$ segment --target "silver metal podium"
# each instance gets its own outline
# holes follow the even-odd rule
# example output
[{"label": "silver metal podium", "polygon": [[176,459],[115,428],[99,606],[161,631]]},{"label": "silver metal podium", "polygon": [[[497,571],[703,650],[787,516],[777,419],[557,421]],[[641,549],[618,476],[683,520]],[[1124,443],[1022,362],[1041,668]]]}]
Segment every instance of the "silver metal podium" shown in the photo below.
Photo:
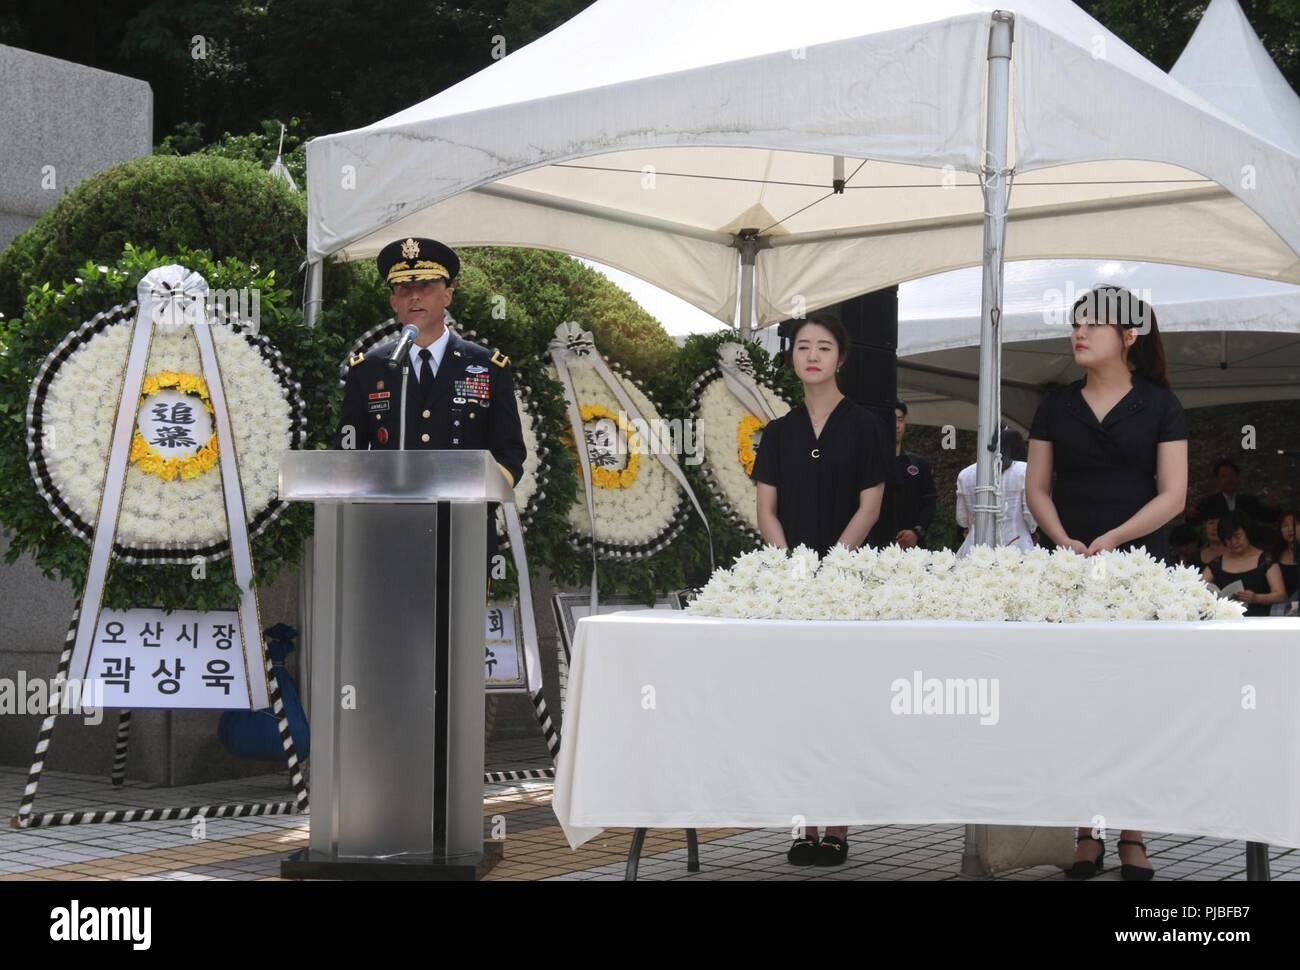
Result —
[{"label": "silver metal podium", "polygon": [[316,503],[311,615],[312,798],[309,846],[282,863],[282,874],[288,878],[473,879],[499,858],[499,849],[485,857],[483,840],[484,684],[488,503],[513,503],[513,492],[488,451],[293,451],[282,458],[278,495],[286,500]]}]

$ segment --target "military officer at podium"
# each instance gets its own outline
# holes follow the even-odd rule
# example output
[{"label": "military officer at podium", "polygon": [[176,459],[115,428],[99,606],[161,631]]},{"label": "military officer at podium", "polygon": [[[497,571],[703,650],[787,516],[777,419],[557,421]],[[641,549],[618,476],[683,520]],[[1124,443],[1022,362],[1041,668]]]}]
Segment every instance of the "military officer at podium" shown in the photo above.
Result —
[{"label": "military officer at podium", "polygon": [[444,313],[452,299],[460,262],[453,249],[427,238],[407,238],[386,245],[376,257],[380,274],[391,286],[390,304],[400,324],[415,326],[417,334],[404,350],[398,337],[350,359],[342,409],[333,447],[344,449],[476,449],[489,450],[512,487],[521,476],[526,453],[508,357],[464,339],[445,326]]}]

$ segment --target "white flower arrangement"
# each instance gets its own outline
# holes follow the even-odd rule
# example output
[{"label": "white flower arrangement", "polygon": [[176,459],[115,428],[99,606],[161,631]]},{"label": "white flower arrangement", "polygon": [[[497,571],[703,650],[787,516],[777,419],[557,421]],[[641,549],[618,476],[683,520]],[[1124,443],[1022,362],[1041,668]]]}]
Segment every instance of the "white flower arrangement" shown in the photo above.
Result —
[{"label": "white flower arrangement", "polygon": [[[641,451],[625,451],[621,457],[625,467],[635,460],[635,472],[624,486],[592,488],[597,541],[602,546],[641,547],[662,542],[680,521],[679,504],[683,497],[679,486],[651,450],[651,443],[636,434],[633,446]],[[570,374],[579,407],[596,406],[616,415],[624,409],[594,367],[577,360],[570,364]],[[657,425],[661,420],[658,409],[633,382],[616,374],[623,388],[646,422]],[[591,528],[584,494],[581,489],[568,517],[571,531],[578,540],[590,542]]]},{"label": "white flower arrangement", "polygon": [[[716,485],[716,493],[727,508],[754,533],[758,533],[756,486],[749,476],[742,454],[741,436],[751,437],[752,461],[756,457],[763,419],[752,415],[719,375],[708,382],[698,396],[696,409],[703,455],[702,467]],[[770,388],[759,384],[759,389],[778,418],[790,411],[790,405]],[[751,435],[746,432],[752,424],[756,433]]]},{"label": "white flower arrangement", "polygon": [[[77,347],[59,366],[43,399],[43,459],[52,484],[59,497],[83,524],[95,522],[132,331],[128,319],[104,328]],[[212,326],[213,335],[230,416],[247,516],[250,524],[277,499],[279,457],[293,444],[293,412],[287,387],[267,354],[230,326]],[[117,545],[138,548],[198,548],[228,542],[222,484],[218,467],[189,480],[165,481],[130,464],[118,524]],[[190,329],[169,332],[159,329],[153,336],[146,374],[167,372],[202,373],[197,345]]]},{"label": "white flower arrangement", "polygon": [[790,552],[771,545],[740,556],[732,567],[717,569],[688,610],[699,615],[751,619],[867,620],[917,619],[979,621],[1031,621],[1048,622],[1176,620],[1241,620],[1246,608],[1239,602],[1218,598],[1203,582],[1200,571],[1192,567],[1167,567],[1144,551],[1107,551],[1088,558],[1068,550],[978,547],[961,560],[950,550],[903,549],[893,545],[879,551],[868,547],[853,551],[837,545],[820,561],[814,551],[802,546]]}]

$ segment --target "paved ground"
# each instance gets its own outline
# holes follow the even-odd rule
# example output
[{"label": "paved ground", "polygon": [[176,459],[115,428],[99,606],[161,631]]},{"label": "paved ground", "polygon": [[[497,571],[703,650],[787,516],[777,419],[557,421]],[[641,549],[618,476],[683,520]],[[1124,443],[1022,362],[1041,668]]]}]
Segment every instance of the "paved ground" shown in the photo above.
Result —
[{"label": "paved ground", "polygon": [[[208,820],[202,837],[194,837],[193,821],[57,826],[26,829],[0,828],[0,880],[275,880],[281,859],[307,843],[308,817],[291,815]],[[959,880],[964,830],[951,826],[877,826],[850,830],[850,858],[842,867],[799,869],[784,862],[789,833],[782,830],[704,830],[700,832],[701,872],[687,873],[684,832],[651,831],[643,850],[639,877],[648,880],[805,880]],[[550,807],[551,784],[535,783],[517,786],[488,786],[485,791],[485,832],[499,815],[505,818],[504,859],[487,877],[494,880],[622,880],[631,830],[611,830],[575,852],[569,849]],[[285,774],[182,788],[164,788],[132,782],[113,790],[106,777],[46,772],[36,802],[36,812],[153,805],[166,806],[285,800],[293,797]],[[1245,844],[1147,833],[1149,852],[1159,880],[1244,880]],[[0,767],[0,815],[9,816],[16,810],[27,773],[24,768]],[[1272,877],[1300,882],[1300,850],[1274,849],[1271,853]],[[489,754],[490,768],[539,763],[536,759],[514,760],[533,748],[498,744]],[[1063,880],[1062,871],[1052,866],[1013,871],[998,878],[1017,880]],[[1119,881],[1117,866],[1094,881]]]}]

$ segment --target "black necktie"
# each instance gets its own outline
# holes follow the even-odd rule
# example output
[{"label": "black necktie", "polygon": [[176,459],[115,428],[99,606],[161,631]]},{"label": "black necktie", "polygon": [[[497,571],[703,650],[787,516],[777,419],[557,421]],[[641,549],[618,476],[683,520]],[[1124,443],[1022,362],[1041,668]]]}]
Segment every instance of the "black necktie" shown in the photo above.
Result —
[{"label": "black necktie", "polygon": [[432,352],[427,347],[421,349],[418,356],[422,359],[419,375],[421,397],[427,400],[431,394],[434,375],[431,365]]}]

